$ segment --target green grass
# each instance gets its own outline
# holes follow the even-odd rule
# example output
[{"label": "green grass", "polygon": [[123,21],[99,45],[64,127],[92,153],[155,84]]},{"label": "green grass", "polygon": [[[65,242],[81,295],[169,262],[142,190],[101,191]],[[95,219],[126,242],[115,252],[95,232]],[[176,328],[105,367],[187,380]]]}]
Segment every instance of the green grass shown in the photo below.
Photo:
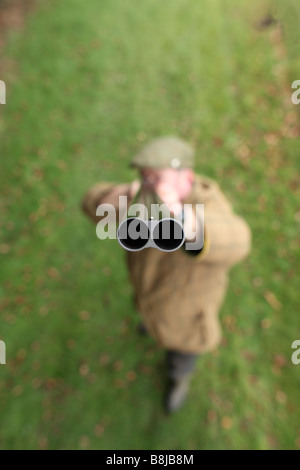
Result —
[{"label": "green grass", "polygon": [[[299,109],[290,100],[290,82],[299,78],[299,33],[300,8],[296,1],[276,1],[284,37],[279,36],[277,25],[261,31],[256,24],[270,12],[272,1],[173,0],[136,2],[129,0],[42,2],[30,15],[23,33],[10,33],[4,69],[0,69],[0,79],[7,82],[7,105],[0,108],[0,135],[1,149],[0,336],[7,344],[7,366],[0,366],[0,448],[5,449],[81,449],[225,449],[292,449],[300,447],[298,394],[300,383],[300,368],[291,364],[291,343],[300,337],[299,310]],[[80,213],[80,201],[85,191],[96,181],[129,181],[137,175],[127,167],[132,155],[146,140],[166,134],[176,134],[192,142],[197,147],[197,171],[217,179],[238,213],[245,217],[253,232],[252,256],[232,270],[230,288],[220,316],[225,339],[217,351],[200,359],[187,405],[175,416],[165,417],[160,399],[164,386],[164,354],[151,340],[137,336],[138,315],[132,305],[132,291],[128,282],[123,252],[115,241],[98,241],[93,225]]]}]

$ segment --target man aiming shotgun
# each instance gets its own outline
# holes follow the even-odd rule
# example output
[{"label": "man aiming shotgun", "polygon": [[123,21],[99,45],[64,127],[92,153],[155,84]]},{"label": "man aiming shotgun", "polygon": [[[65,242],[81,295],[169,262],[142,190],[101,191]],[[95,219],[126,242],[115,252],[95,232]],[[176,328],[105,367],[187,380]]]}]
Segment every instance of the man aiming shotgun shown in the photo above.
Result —
[{"label": "man aiming shotgun", "polygon": [[[199,249],[185,249],[186,244],[179,249],[171,252],[163,251],[153,247],[143,249],[139,251],[127,251],[127,262],[135,294],[136,306],[141,315],[144,329],[166,350],[168,383],[165,404],[167,412],[174,412],[180,408],[186,397],[192,373],[195,368],[198,356],[215,348],[221,341],[221,332],[218,316],[227,290],[229,268],[250,254],[251,234],[248,226],[244,220],[233,212],[230,204],[215,181],[194,173],[194,150],[187,142],[175,137],[164,137],[150,142],[133,158],[131,165],[139,171],[142,183],[135,181],[130,184],[99,183],[90,189],[83,199],[83,209],[88,216],[97,223],[100,219],[96,215],[96,209],[101,204],[107,203],[112,204],[118,209],[119,196],[127,196],[130,205],[141,185],[156,194],[171,210],[175,207],[180,208],[187,204],[192,208],[184,222],[184,231],[187,242],[193,242],[197,225],[204,234],[204,242]],[[196,204],[204,204],[204,228],[202,220],[197,220]]]}]

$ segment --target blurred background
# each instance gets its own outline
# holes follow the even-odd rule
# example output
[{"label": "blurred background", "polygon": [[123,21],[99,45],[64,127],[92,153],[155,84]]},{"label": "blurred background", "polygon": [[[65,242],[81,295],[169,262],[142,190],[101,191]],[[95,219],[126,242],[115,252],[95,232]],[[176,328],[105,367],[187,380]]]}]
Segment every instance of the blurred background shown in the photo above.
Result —
[{"label": "blurred background", "polygon": [[[190,0],[101,0],[68,0],[0,0],[0,78],[7,86],[6,105],[0,105],[0,339],[6,342],[8,364],[0,366],[0,448],[10,449],[300,449],[299,397],[300,367],[291,363],[291,343],[300,337],[299,306],[299,241],[300,207],[299,163],[300,107],[291,102],[293,80],[300,80],[300,4],[295,0],[204,0],[197,2]],[[93,224],[81,213],[80,205],[84,192],[97,181],[130,182],[137,174],[127,166],[135,152],[150,139],[172,133],[191,142],[197,149],[197,172],[217,180],[235,208],[248,222],[253,232],[253,249],[250,258],[232,269],[230,289],[220,316],[225,339],[214,353],[201,357],[186,406],[171,418],[164,415],[161,398],[164,387],[164,354],[150,338],[141,338],[136,331],[139,319],[132,303],[132,293],[124,261],[124,252],[115,240],[98,241]]]}]

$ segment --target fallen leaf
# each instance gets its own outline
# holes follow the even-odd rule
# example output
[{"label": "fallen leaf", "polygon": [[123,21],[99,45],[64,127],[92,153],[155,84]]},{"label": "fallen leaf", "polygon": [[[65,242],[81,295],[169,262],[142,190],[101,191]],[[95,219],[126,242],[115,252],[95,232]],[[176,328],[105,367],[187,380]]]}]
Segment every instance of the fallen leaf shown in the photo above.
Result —
[{"label": "fallen leaf", "polygon": [[276,400],[281,404],[285,404],[287,400],[287,396],[286,395],[283,391],[279,390],[276,393]]},{"label": "fallen leaf", "polygon": [[90,313],[87,311],[81,311],[79,314],[80,319],[84,321],[86,321],[90,319]]},{"label": "fallen leaf", "polygon": [[86,364],[82,364],[79,369],[79,372],[81,376],[86,376],[89,372],[89,366]]},{"label": "fallen leaf", "polygon": [[264,296],[265,299],[274,310],[279,311],[282,306],[282,305],[278,300],[275,295],[275,294],[270,291],[265,291]]},{"label": "fallen leaf", "polygon": [[224,416],[221,420],[221,424],[222,428],[227,430],[231,429],[232,425],[232,419],[230,417],[226,416]]},{"label": "fallen leaf", "polygon": [[90,440],[87,436],[83,435],[82,437],[81,435],[79,442],[79,446],[83,449],[88,449],[90,446]]},{"label": "fallen leaf", "polygon": [[10,248],[8,244],[1,244],[0,247],[0,254],[8,254],[10,252]]},{"label": "fallen leaf", "polygon": [[126,376],[129,381],[135,381],[136,379],[136,373],[133,371],[128,371],[127,375]]},{"label": "fallen leaf", "polygon": [[264,329],[269,329],[272,323],[270,319],[268,318],[266,318],[262,320],[261,323],[261,327]]},{"label": "fallen leaf", "polygon": [[216,422],[217,418],[217,414],[216,411],[212,410],[209,410],[207,414],[207,421],[208,423],[212,423]]},{"label": "fallen leaf", "polygon": [[94,434],[98,437],[102,435],[104,431],[105,428],[104,427],[102,423],[97,423],[99,424],[95,425],[94,432]]}]

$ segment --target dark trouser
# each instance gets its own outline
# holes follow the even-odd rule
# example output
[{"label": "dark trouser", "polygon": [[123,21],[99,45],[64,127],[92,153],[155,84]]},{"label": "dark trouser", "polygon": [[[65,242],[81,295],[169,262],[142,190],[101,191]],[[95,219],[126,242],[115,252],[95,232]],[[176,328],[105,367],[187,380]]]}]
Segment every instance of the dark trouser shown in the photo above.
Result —
[{"label": "dark trouser", "polygon": [[177,380],[190,373],[194,370],[196,366],[196,362],[199,355],[182,353],[177,351],[172,351],[168,350],[166,355],[167,367],[167,373],[169,378]]}]

